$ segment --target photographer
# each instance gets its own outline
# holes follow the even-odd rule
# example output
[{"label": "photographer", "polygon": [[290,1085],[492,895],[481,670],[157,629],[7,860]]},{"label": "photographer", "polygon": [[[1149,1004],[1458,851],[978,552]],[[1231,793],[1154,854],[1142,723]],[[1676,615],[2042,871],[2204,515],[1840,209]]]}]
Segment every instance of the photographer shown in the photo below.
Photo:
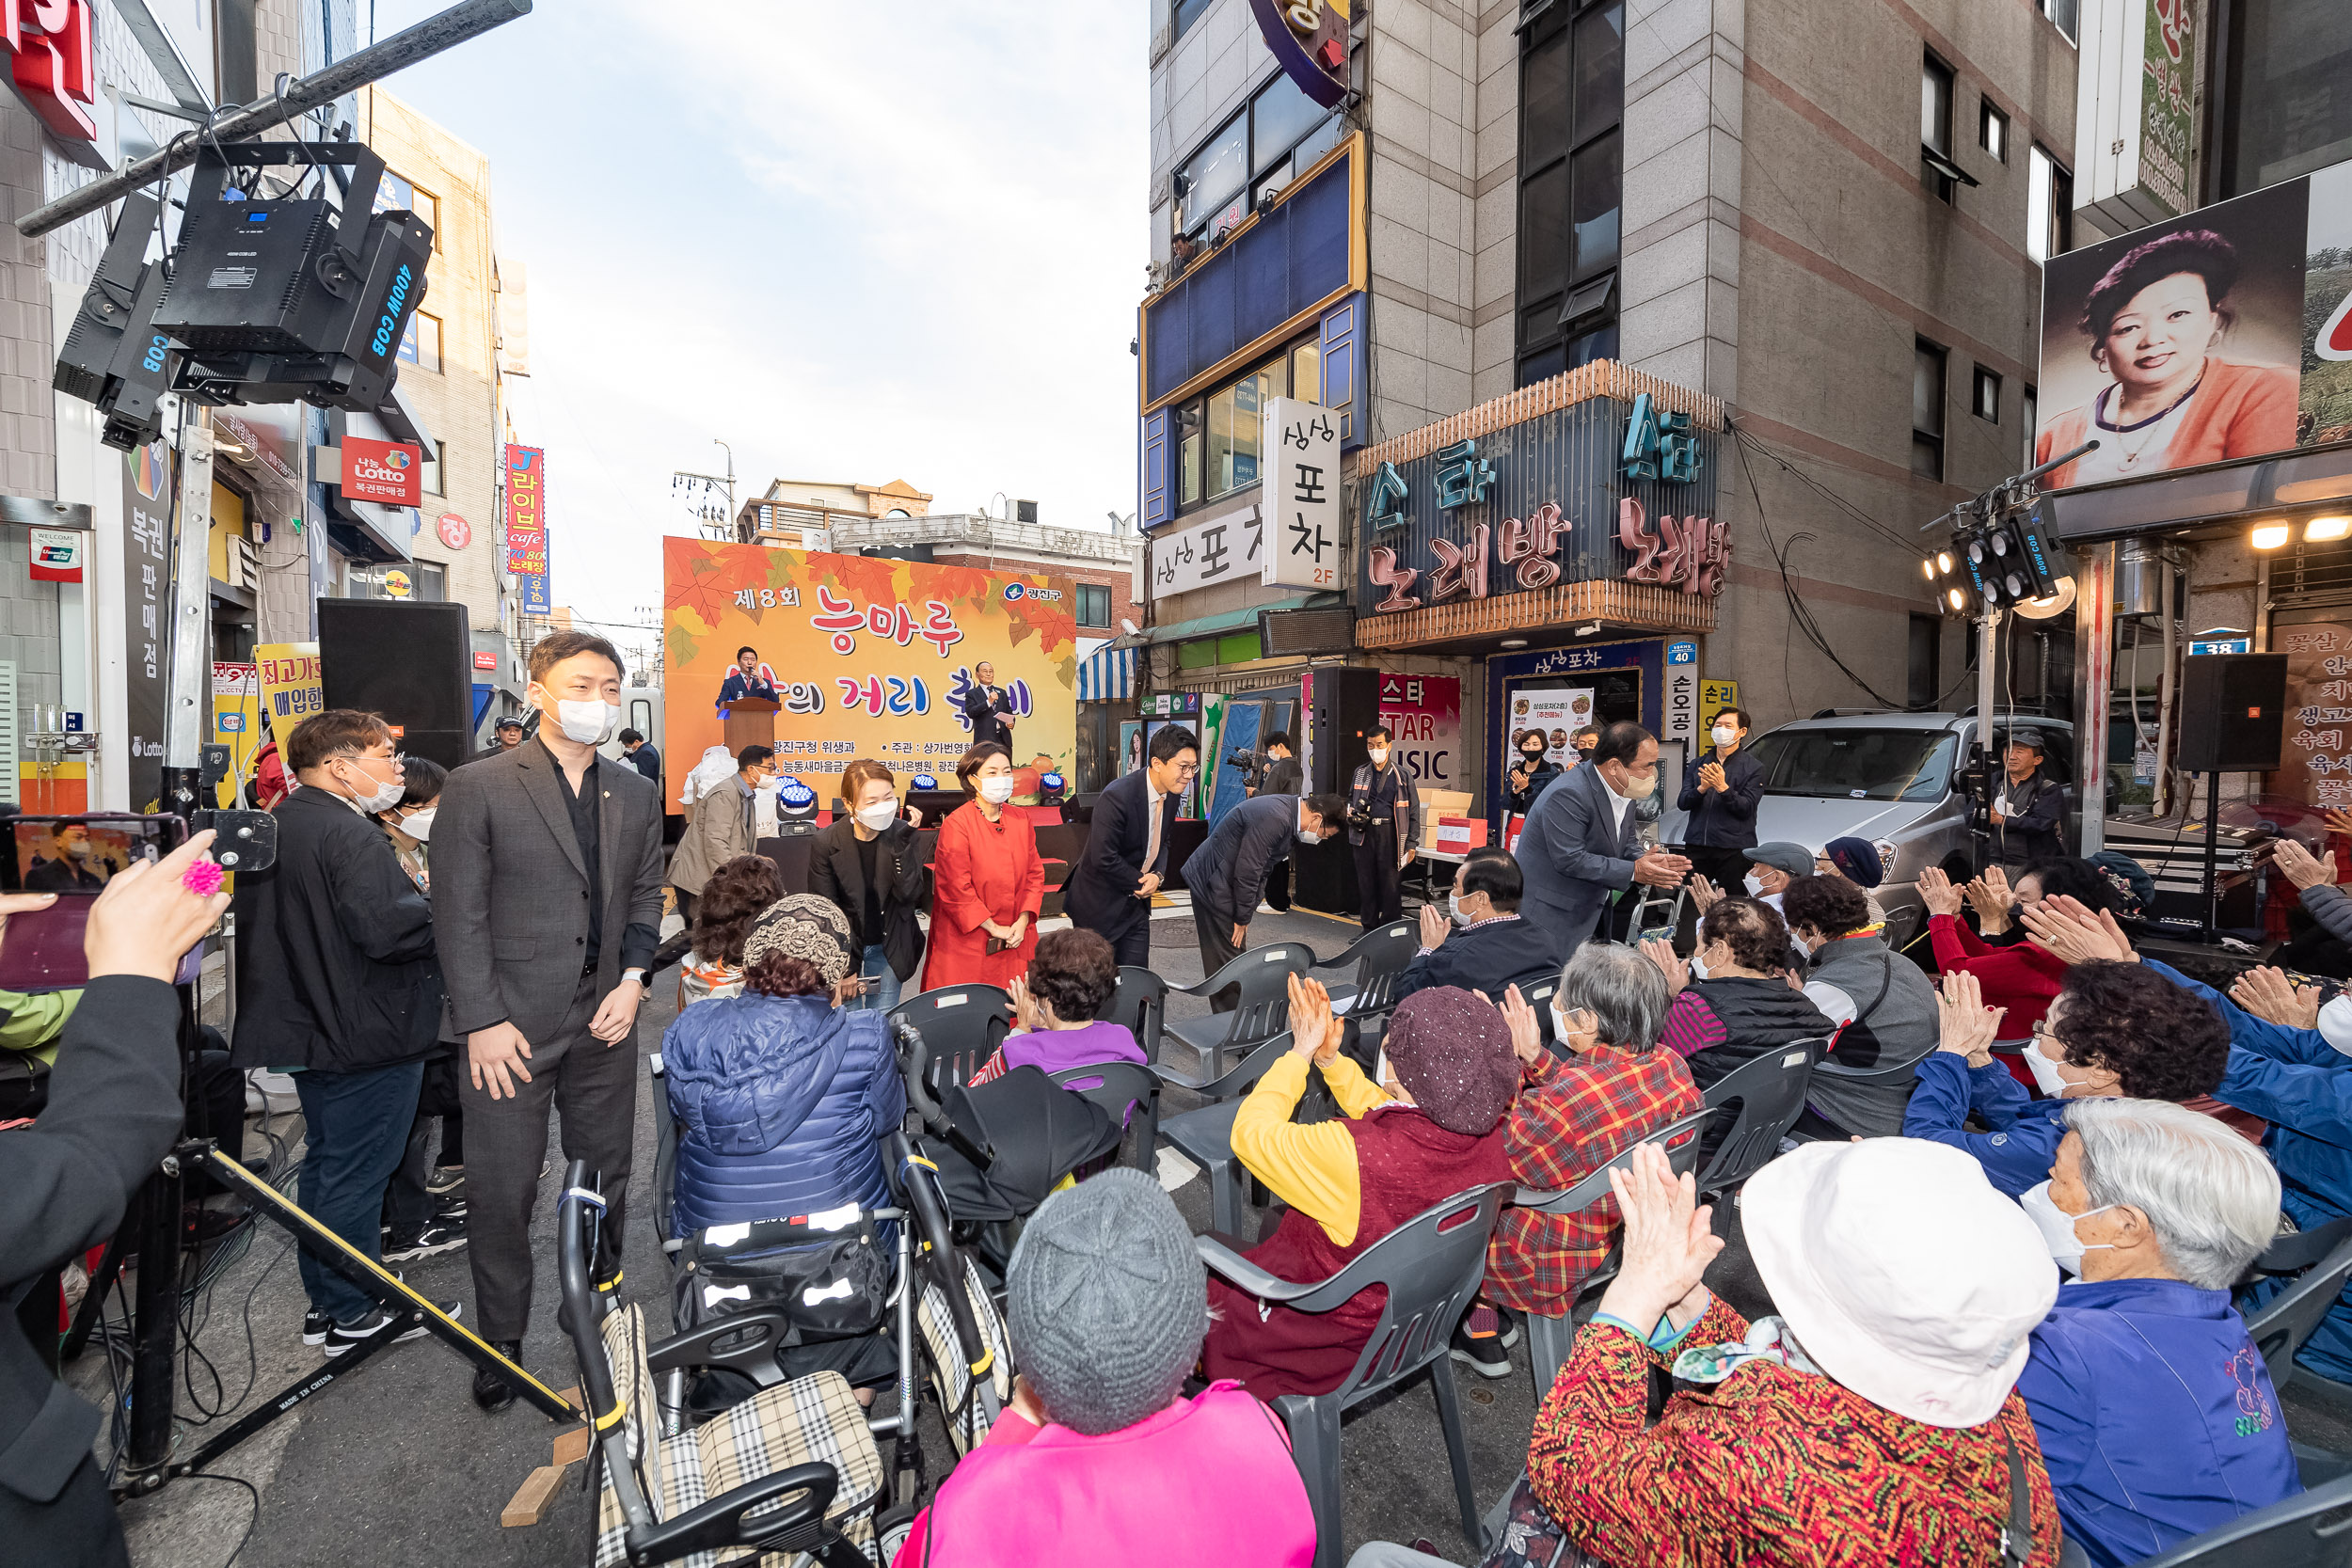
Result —
[{"label": "photographer", "polygon": [[[34,1126],[0,1134],[0,1290],[12,1315],[25,1293],[64,1260],[114,1234],[132,1191],[169,1148],[182,1125],[179,1000],[171,985],[182,958],[228,908],[228,895],[198,896],[182,880],[188,867],[204,858],[214,836],[208,830],[158,863],[135,863],[116,874],[88,909],[84,942],[90,979],[67,1027],[46,1109]],[[91,1453],[102,1415],[59,1386],[23,1334],[0,1334],[0,1539],[8,1543],[10,1561],[126,1565],[127,1554],[101,1467]],[[48,908],[54,895],[0,895],[0,917]]]},{"label": "photographer", "polygon": [[1254,769],[1249,794],[1304,794],[1302,770],[1287,733],[1277,730],[1265,738],[1262,767]]}]

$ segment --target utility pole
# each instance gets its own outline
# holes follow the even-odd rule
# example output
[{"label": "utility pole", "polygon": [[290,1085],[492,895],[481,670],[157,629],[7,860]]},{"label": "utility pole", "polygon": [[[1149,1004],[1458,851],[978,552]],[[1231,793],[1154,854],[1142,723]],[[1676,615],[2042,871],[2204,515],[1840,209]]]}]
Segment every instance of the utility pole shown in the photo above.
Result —
[{"label": "utility pole", "polygon": [[[727,462],[724,475],[715,475],[685,470],[673,471],[673,497],[685,500],[697,515],[703,536],[718,542],[737,539],[736,475],[731,445],[715,436],[712,441],[726,451]],[[723,514],[717,511],[716,497],[723,492],[725,498]]]}]

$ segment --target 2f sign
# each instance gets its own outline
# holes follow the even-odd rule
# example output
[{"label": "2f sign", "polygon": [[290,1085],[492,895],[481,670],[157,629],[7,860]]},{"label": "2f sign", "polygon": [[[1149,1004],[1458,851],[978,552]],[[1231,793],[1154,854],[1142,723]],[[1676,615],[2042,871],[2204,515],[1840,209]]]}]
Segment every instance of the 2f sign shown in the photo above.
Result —
[{"label": "2f sign", "polygon": [[1269,399],[1263,408],[1261,450],[1265,495],[1261,504],[1264,524],[1262,583],[1314,590],[1340,589],[1339,524],[1341,477],[1339,427],[1335,417],[1320,406],[1297,399]]}]

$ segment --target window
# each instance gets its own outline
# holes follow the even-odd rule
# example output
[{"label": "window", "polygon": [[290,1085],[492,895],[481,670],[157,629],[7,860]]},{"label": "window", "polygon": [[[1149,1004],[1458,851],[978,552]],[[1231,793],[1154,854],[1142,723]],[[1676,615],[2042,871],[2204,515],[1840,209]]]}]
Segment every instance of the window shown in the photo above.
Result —
[{"label": "window", "polygon": [[1953,70],[1931,53],[1923,55],[1921,83],[1922,102],[1921,136],[1926,182],[1939,200],[1952,201],[1956,182],[1941,166],[1951,165],[1954,82]]},{"label": "window", "polygon": [[1982,420],[1998,424],[2002,377],[1996,372],[1978,364],[1974,370],[1973,407],[1976,416]]},{"label": "window", "polygon": [[1078,583],[1076,587],[1076,623],[1080,627],[1096,628],[1108,628],[1111,624],[1110,590],[1107,585]]},{"label": "window", "polygon": [[1179,39],[1212,8],[1216,0],[1175,0],[1172,22],[1172,38]]},{"label": "window", "polygon": [[438,319],[418,310],[412,316],[397,354],[400,362],[416,366],[420,369],[437,372],[442,369],[441,324]]},{"label": "window", "polygon": [[2050,19],[2070,43],[2077,42],[2078,37],[2078,15],[2079,0],[2038,0],[2038,8],[2044,16]]},{"label": "window", "polygon": [[1238,225],[1255,203],[1279,193],[1335,146],[1344,126],[1342,119],[1315,103],[1285,74],[1278,73],[1172,176],[1172,227],[1176,236],[1199,242]]},{"label": "window", "polygon": [[2038,388],[2028,384],[2023,388],[2021,406],[2021,423],[2023,428],[2024,447],[2020,473],[2036,466],[2036,451],[2038,415]]},{"label": "window", "polygon": [[415,562],[413,575],[414,597],[421,602],[440,603],[446,600],[446,566],[441,563],[420,561]]},{"label": "window", "polygon": [[2071,174],[2037,143],[2029,151],[2029,207],[2026,232],[2026,253],[2039,263],[2072,248],[2073,185]]},{"label": "window", "polygon": [[1183,404],[1172,411],[1172,437],[1177,443],[1178,512],[1258,483],[1262,412],[1266,399],[1295,396],[1316,401],[1320,397],[1319,347],[1311,336],[1295,342],[1238,379]]},{"label": "window", "polygon": [[2200,46],[2221,79],[2205,85],[2214,95],[2215,199],[2230,198],[2305,174],[2352,156],[2352,94],[2343,90],[2347,71],[2352,71],[2352,8],[2331,0],[2232,0],[2230,7],[2214,8],[2226,18],[2220,37],[2210,36]]},{"label": "window", "polygon": [[444,495],[444,462],[446,455],[446,443],[437,442],[428,445],[421,465],[421,488],[426,494]]},{"label": "window", "polygon": [[1518,316],[1517,383],[1522,387],[1617,352],[1617,267],[1621,239],[1624,6],[1614,0],[1605,4],[1555,5],[1529,29],[1522,52],[1518,249]]},{"label": "window", "polygon": [[1941,616],[1913,613],[1909,618],[1909,648],[1907,706],[1915,711],[1932,708],[1943,691],[1940,677],[1940,656],[1942,626]]},{"label": "window", "polygon": [[1913,392],[1914,413],[1911,470],[1921,478],[1941,482],[1945,474],[1945,419],[1947,351],[1922,338],[1915,341]]},{"label": "window", "polygon": [[1988,98],[1980,99],[1979,134],[1979,146],[1998,162],[2007,162],[2009,118]]},{"label": "window", "polygon": [[442,249],[437,197],[419,190],[409,182],[388,170],[380,180],[373,209],[376,213],[397,210],[409,210],[434,230],[433,249]]}]

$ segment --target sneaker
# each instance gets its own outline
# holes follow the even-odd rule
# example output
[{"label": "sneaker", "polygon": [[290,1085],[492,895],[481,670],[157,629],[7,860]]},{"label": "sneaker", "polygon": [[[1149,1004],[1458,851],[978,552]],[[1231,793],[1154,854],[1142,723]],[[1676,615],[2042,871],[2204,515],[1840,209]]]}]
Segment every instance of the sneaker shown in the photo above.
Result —
[{"label": "sneaker", "polygon": [[431,1170],[425,1182],[426,1192],[437,1196],[450,1192],[462,1185],[466,1179],[464,1165],[438,1165]]},{"label": "sneaker", "polygon": [[[323,1348],[326,1355],[332,1359],[389,1331],[392,1344],[421,1338],[429,1331],[422,1318],[411,1319],[405,1312],[398,1316],[380,1307],[354,1325],[333,1324],[326,1336]],[[460,1315],[461,1304],[456,1302],[437,1304],[443,1313],[453,1320]]]},{"label": "sneaker", "polygon": [[324,1342],[334,1326],[331,1317],[324,1311],[311,1309],[305,1312],[302,1327],[302,1342],[307,1346],[318,1346]]},{"label": "sneaker", "polygon": [[1489,1379],[1508,1376],[1512,1367],[1501,1338],[1498,1309],[1482,1303],[1474,1305],[1452,1337],[1450,1351],[1452,1357]]},{"label": "sneaker", "polygon": [[1522,1336],[1521,1314],[1510,1308],[1496,1307],[1492,1308],[1499,1315],[1501,1325],[1498,1343],[1506,1350],[1516,1347]]},{"label": "sneaker", "polygon": [[435,1207],[435,1219],[446,1222],[462,1222],[467,1216],[469,1207],[465,1193],[461,1190],[453,1192],[437,1200]]},{"label": "sneaker", "polygon": [[[492,1369],[477,1367],[472,1378],[470,1391],[474,1402],[486,1413],[499,1413],[513,1405],[516,1398],[516,1388],[503,1374]],[[491,1341],[492,1347],[510,1361],[520,1364],[521,1346],[519,1341]]]},{"label": "sneaker", "polygon": [[386,1242],[381,1254],[383,1261],[405,1261],[453,1251],[467,1244],[468,1239],[462,1223],[453,1223],[437,1217],[414,1233],[390,1237]]}]

